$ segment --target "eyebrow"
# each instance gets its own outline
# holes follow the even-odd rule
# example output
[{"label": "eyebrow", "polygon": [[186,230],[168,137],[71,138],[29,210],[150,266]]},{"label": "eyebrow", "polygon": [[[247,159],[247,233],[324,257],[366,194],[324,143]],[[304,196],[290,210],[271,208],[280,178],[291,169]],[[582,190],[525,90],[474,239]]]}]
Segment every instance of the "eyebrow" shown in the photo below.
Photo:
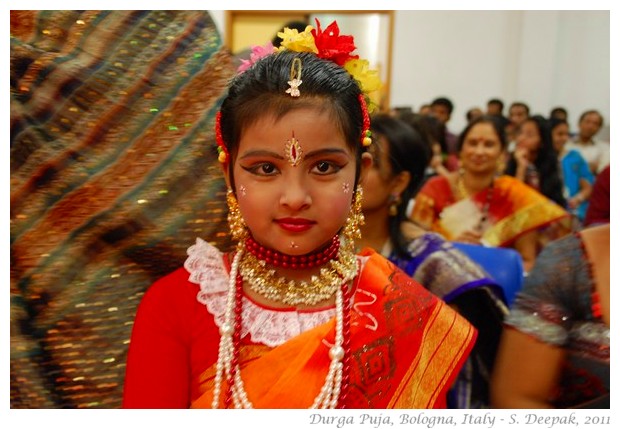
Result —
[{"label": "eyebrow", "polygon": [[259,150],[252,150],[247,152],[240,157],[240,159],[244,159],[250,157],[261,156],[265,156],[274,157],[278,159],[284,159],[284,155],[283,155],[279,153],[267,150],[261,149],[257,149]]},{"label": "eyebrow", "polygon": [[347,154],[347,153],[344,149],[338,148],[326,148],[308,152],[303,158],[304,160],[309,158],[313,158],[330,154]]},{"label": "eyebrow", "polygon": [[[267,156],[276,158],[281,160],[285,159],[284,155],[280,153],[263,149],[258,149],[249,151],[243,154],[240,158],[241,159],[258,156]],[[346,154],[346,150],[339,148],[325,148],[309,152],[303,156],[304,160],[317,157],[322,156],[329,154]]]}]

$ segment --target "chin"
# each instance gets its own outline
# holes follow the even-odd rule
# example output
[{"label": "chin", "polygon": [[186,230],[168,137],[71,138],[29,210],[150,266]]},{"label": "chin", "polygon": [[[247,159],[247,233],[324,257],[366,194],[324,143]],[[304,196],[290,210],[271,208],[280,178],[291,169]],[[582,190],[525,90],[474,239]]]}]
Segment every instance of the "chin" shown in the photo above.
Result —
[{"label": "chin", "polygon": [[469,166],[471,167],[466,167],[466,170],[472,173],[474,173],[480,175],[487,174],[491,174],[495,172],[495,168],[491,169],[490,169],[486,166]]}]

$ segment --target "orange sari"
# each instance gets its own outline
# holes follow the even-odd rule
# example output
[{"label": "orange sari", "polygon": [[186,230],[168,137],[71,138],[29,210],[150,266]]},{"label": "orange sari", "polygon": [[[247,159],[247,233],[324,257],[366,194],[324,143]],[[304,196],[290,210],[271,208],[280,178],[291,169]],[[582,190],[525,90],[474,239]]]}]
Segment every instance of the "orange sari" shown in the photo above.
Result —
[{"label": "orange sari", "polygon": [[476,216],[480,216],[488,200],[487,224],[482,235],[483,244],[495,247],[509,247],[520,235],[533,230],[546,228],[547,241],[556,238],[570,232],[570,216],[567,211],[532,188],[513,177],[504,175],[495,179],[491,197],[487,198],[487,190],[481,191],[467,199],[459,201],[455,198],[448,180],[442,176],[433,177],[426,182],[416,197],[411,217],[417,223],[428,229],[439,233],[449,240],[454,240],[457,235],[446,220],[446,214],[458,204],[463,206],[460,219],[456,219],[461,225]]},{"label": "orange sari", "polygon": [[[387,260],[368,248],[361,254],[368,257],[357,283],[351,313],[349,381],[343,404],[345,408],[442,408],[446,406],[446,393],[469,354],[476,338],[476,331],[465,319]],[[334,344],[335,320],[305,332],[276,348],[248,344],[242,345],[240,357],[242,378],[250,400],[256,408],[307,408],[311,406],[325,380],[330,361],[328,354],[330,344]],[[215,369],[215,364],[203,374],[205,393],[192,403],[192,408],[211,407]]]}]

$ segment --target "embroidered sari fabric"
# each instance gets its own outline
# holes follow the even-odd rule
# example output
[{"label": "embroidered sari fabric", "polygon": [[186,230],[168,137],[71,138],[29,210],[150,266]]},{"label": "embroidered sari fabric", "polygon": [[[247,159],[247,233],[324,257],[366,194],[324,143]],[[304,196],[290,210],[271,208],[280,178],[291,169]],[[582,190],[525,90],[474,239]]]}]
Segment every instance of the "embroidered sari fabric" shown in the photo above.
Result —
[{"label": "embroidered sari fabric", "polygon": [[427,233],[409,241],[408,254],[405,258],[393,252],[388,256],[391,261],[430,291],[458,309],[459,313],[469,320],[478,329],[478,337],[473,350],[466,364],[461,371],[449,395],[449,407],[454,408],[487,408],[489,404],[488,391],[489,375],[492,371],[503,322],[508,310],[503,300],[503,293],[500,286],[478,265],[438,234],[434,233]]},{"label": "embroidered sari fabric", "polygon": [[506,324],[550,345],[563,348],[567,354],[558,389],[550,400],[555,407],[562,408],[585,406],[595,408],[606,402],[609,408],[610,376],[610,330],[593,311],[593,302],[594,282],[589,265],[588,255],[584,251],[579,234],[573,234],[548,245],[538,257],[535,268],[526,279],[523,289],[517,296]]},{"label": "embroidered sari fabric", "polygon": [[[476,330],[456,312],[380,255],[368,250],[359,258],[364,268],[352,284],[355,288],[350,312],[351,330],[348,386],[341,405],[347,408],[441,408],[446,406],[446,393],[470,352],[476,337]],[[211,408],[219,338],[218,325],[222,323],[228,279],[222,255],[211,246],[199,241],[191,250],[185,268],[159,280],[145,296],[137,315],[128,360],[124,406],[132,408],[175,407]],[[240,354],[241,375],[250,400],[256,408],[309,408],[324,382],[329,364],[329,345],[334,343],[334,308],[302,312],[291,309],[269,309],[244,297]],[[156,381],[151,380],[153,374],[158,374]]]},{"label": "embroidered sari fabric", "polygon": [[[569,214],[561,207],[519,180],[509,176],[501,176],[495,179],[491,195],[487,196],[488,188],[466,199],[456,201],[449,182],[445,177],[438,176],[428,180],[416,196],[411,218],[424,227],[439,233],[449,240],[454,240],[462,229],[479,224],[482,218],[486,218],[483,227],[482,242],[486,245],[497,247],[509,247],[520,235],[533,230],[544,230],[546,239],[550,240],[566,234],[570,229]],[[485,206],[488,213],[483,213]]]},{"label": "embroidered sari fabric", "polygon": [[225,249],[229,244],[226,219],[225,184],[215,148],[214,118],[234,69],[234,61],[222,44],[215,24],[207,11],[129,11],[11,10],[10,95],[11,295],[10,396],[11,408],[117,408],[121,406],[126,354],[136,309],[142,295],[156,279],[182,266],[188,244],[197,234]]}]

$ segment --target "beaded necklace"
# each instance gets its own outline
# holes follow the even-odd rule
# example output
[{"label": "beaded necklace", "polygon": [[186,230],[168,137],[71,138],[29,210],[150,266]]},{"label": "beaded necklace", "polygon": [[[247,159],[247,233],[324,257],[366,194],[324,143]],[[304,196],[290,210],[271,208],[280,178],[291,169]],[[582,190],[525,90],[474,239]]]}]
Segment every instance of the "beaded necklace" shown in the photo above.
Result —
[{"label": "beaded necklace", "polygon": [[[329,246],[323,250],[308,255],[296,256],[287,255],[262,247],[252,239],[248,245],[246,240],[245,248],[249,250],[240,263],[239,268],[241,274],[248,283],[251,289],[265,298],[293,306],[304,305],[314,305],[333,296],[339,288],[344,278],[353,278],[357,268],[357,264],[354,252],[346,245],[344,249],[340,249],[340,238],[336,235]],[[274,269],[269,266],[292,268],[310,268],[323,265],[318,276],[313,276],[309,282],[304,281],[298,282],[281,277],[277,277]]]},{"label": "beaded necklace", "polygon": [[335,235],[328,246],[322,250],[319,250],[306,255],[297,256],[284,254],[275,250],[269,249],[261,245],[250,235],[245,242],[245,249],[255,257],[265,262],[266,264],[284,268],[299,269],[311,268],[325,264],[329,261],[337,257],[340,246],[340,240],[338,235]]},{"label": "beaded necklace", "polygon": [[[225,401],[226,408],[231,405],[237,408],[254,408],[244,387],[239,366],[239,354],[240,350],[243,277],[240,271],[240,266],[244,258],[244,246],[240,244],[231,266],[225,321],[220,328],[220,341],[214,386],[212,408],[218,408],[220,400],[222,382],[226,377],[229,387]],[[342,391],[348,386],[348,355],[346,351],[350,344],[350,328],[348,318],[344,317],[346,304],[348,310],[351,301],[350,296],[351,291],[347,284],[357,275],[357,262],[355,259],[355,268],[348,272],[346,276],[340,279],[340,286],[336,291],[336,321],[335,344],[329,349],[330,364],[324,385],[315,399],[311,408],[337,408]]]}]

